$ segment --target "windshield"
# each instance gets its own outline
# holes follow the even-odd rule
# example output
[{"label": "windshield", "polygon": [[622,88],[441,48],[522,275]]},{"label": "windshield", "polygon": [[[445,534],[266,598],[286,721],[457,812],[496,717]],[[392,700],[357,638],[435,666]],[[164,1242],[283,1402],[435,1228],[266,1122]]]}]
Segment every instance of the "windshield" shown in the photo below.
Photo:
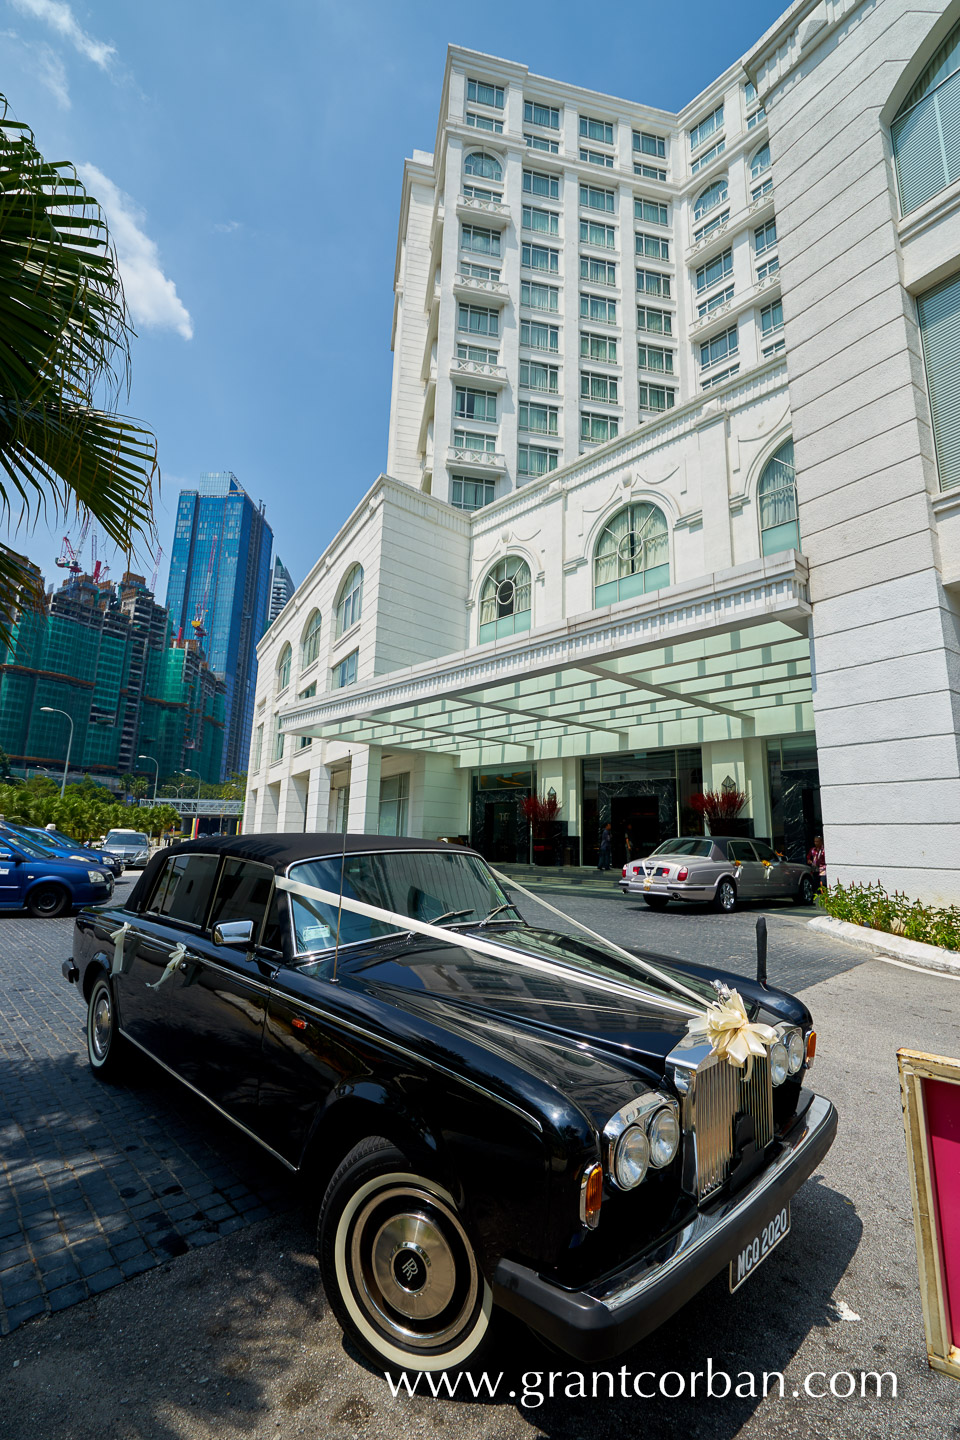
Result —
[{"label": "windshield", "polygon": [[[18,832],[7,832],[10,841],[28,855],[34,858],[47,858],[58,853],[57,848],[51,844],[44,844],[19,830]],[[0,832],[0,841],[5,837]]]},{"label": "windshield", "polygon": [[137,845],[143,847],[148,847],[148,841],[145,834],[129,830],[112,830],[107,834],[105,843],[126,846],[132,846]]},{"label": "windshield", "polygon": [[652,852],[652,856],[671,855],[680,855],[709,858],[712,850],[712,841],[706,838],[686,837],[679,837],[665,842]]},{"label": "windshield", "polygon": [[[506,907],[497,917],[516,921],[520,917],[481,859],[461,852],[395,850],[362,855],[347,855],[343,864],[343,896],[430,923],[477,925],[501,905]],[[297,953],[332,950],[336,947],[338,906],[291,895]],[[370,919],[345,910],[340,915],[340,945],[346,945],[403,932],[403,926]],[[341,857],[299,863],[290,869],[290,878],[339,894],[341,878]]]}]

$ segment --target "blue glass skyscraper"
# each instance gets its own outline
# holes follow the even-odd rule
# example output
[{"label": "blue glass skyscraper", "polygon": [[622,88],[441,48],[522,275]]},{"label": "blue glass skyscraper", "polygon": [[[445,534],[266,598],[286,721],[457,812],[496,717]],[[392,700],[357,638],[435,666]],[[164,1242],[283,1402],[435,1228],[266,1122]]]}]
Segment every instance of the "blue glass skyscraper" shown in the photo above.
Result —
[{"label": "blue glass skyscraper", "polygon": [[270,590],[273,535],[260,506],[256,505],[231,472],[203,473],[197,489],[180,491],[166,600],[175,637],[185,642],[196,639],[211,669],[226,681],[225,728],[222,775],[246,770],[252,725],[256,677],[256,646],[266,627]]}]

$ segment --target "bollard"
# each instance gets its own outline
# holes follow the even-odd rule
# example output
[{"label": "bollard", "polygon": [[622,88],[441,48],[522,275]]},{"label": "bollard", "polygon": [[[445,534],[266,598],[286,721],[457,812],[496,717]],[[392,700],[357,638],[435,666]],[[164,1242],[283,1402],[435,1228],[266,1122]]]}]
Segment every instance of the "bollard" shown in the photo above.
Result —
[{"label": "bollard", "polygon": [[757,982],[766,988],[767,984],[767,927],[765,918],[761,916],[757,919],[756,926],[757,952]]}]

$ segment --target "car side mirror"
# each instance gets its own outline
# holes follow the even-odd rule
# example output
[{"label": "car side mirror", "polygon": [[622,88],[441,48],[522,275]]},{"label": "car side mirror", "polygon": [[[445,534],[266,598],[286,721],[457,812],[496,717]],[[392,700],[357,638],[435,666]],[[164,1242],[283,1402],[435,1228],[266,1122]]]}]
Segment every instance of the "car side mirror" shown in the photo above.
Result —
[{"label": "car side mirror", "polygon": [[216,945],[250,948],[253,944],[254,932],[254,922],[250,920],[240,920],[216,925],[213,930],[213,940]]}]

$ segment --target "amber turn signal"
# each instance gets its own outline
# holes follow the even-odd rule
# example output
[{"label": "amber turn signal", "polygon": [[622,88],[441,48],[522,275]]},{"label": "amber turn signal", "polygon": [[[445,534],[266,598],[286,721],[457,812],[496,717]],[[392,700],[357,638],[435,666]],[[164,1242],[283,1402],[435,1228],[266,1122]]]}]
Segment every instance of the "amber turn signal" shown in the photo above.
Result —
[{"label": "amber turn signal", "polygon": [[580,1210],[581,1223],[590,1228],[596,1228],[599,1221],[603,1184],[603,1166],[598,1160],[586,1169],[581,1185]]},{"label": "amber turn signal", "polygon": [[807,1039],[806,1056],[806,1063],[808,1069],[813,1065],[816,1053],[817,1036],[815,1031],[811,1030],[808,1035]]}]

